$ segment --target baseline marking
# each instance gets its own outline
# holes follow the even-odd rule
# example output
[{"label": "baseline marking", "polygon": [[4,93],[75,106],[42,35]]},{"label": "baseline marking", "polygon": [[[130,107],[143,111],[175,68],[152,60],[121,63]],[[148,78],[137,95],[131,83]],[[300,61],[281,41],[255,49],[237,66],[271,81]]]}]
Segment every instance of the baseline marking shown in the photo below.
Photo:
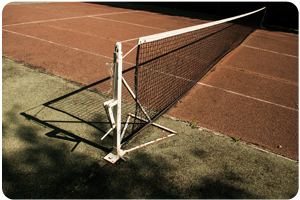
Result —
[{"label": "baseline marking", "polygon": [[260,99],[246,95],[235,92],[221,88],[213,86],[199,82],[196,83],[198,84],[209,87],[213,88],[226,92],[237,95],[248,98],[262,102],[278,106],[284,108],[295,111],[299,112],[297,111],[299,110],[285,106],[278,104],[268,101]]},{"label": "baseline marking", "polygon": [[128,13],[141,12],[139,11],[132,11],[130,12],[125,12],[109,13],[104,14],[88,15],[80,16],[72,17],[62,18],[56,19],[46,20],[36,21],[30,22],[18,23],[14,24],[4,25],[1,27],[13,26],[18,25],[22,25],[36,23],[48,22],[53,21],[58,21],[62,20],[75,19],[81,18],[92,17],[98,16],[109,15],[121,14]]},{"label": "baseline marking", "polygon": [[[2,30],[4,31],[15,34],[23,36],[34,39],[38,40],[52,44],[53,44],[64,47],[75,50],[80,51],[86,53],[87,53],[98,56],[110,59],[114,59],[113,58],[108,56],[102,55],[92,52],[76,48],[77,47],[72,47],[67,45],[61,44],[47,40],[43,39],[28,35],[16,32],[3,29]],[[135,65],[134,64],[129,62],[123,61],[123,62],[131,65]]]},{"label": "baseline marking", "polygon": [[298,56],[291,55],[287,54],[281,53],[274,51],[263,49],[256,47],[246,45],[242,44],[241,45],[241,46],[254,49],[268,52],[282,55],[291,57],[298,58]]}]

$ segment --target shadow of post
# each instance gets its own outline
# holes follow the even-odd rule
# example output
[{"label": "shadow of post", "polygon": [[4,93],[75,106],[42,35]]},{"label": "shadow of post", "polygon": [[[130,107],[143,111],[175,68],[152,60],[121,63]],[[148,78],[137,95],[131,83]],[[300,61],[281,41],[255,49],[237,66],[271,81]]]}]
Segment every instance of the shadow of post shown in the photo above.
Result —
[{"label": "shadow of post", "polygon": [[[111,98],[111,94],[106,94],[101,91],[106,91],[110,84],[111,77],[108,77],[101,80],[66,94],[35,107],[31,108],[26,111],[19,113],[28,120],[33,121],[45,127],[52,129],[53,130],[45,134],[46,136],[58,139],[67,140],[67,141],[76,142],[76,144],[71,151],[75,150],[79,143],[84,143],[99,149],[107,153],[111,152],[111,145],[108,145],[104,142],[100,141],[100,138],[110,129],[110,124],[107,118],[106,113],[103,107],[103,103]],[[83,125],[87,125],[97,130],[94,141],[90,140],[88,136],[81,133],[77,135],[76,131],[81,130],[78,127]],[[109,134],[108,137],[113,138]],[[101,143],[105,145],[97,144]]]},{"label": "shadow of post", "polygon": [[[45,134],[46,136],[55,138],[60,139],[66,140],[74,142],[77,142],[76,146],[71,150],[74,151],[75,147],[81,142],[85,143],[94,147],[102,150],[108,153],[112,150],[111,148],[107,148],[88,140],[78,136],[72,133],[55,126],[39,119],[35,117],[22,112],[21,115],[25,117],[29,120],[32,120],[42,125],[50,128],[54,130]],[[70,137],[68,137],[58,136],[59,133],[63,133],[65,135]]]}]

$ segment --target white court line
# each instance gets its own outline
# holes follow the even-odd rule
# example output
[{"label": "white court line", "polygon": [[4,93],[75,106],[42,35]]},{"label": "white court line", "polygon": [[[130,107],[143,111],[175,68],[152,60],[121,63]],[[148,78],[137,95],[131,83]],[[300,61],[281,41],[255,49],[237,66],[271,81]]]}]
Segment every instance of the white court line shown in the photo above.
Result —
[{"label": "white court line", "polygon": [[267,75],[265,74],[253,71],[245,70],[244,72],[243,69],[239,68],[226,65],[218,63],[218,66],[224,68],[226,68],[232,70],[239,71],[243,71],[243,73],[245,73],[255,76],[261,77],[272,80],[284,82],[284,84],[288,84],[293,85],[298,87],[298,82],[299,81],[295,82],[285,79],[276,77]]},{"label": "white court line", "polygon": [[88,15],[80,16],[64,18],[55,19],[47,20],[38,21],[28,22],[20,23],[5,25],[1,26],[4,27],[10,26],[21,25],[37,23],[47,22],[56,21],[66,20],[73,19],[81,18],[92,17],[107,15],[111,15],[120,14],[128,13],[141,12],[139,11],[132,11],[130,12],[125,12],[109,13],[104,14]]},{"label": "white court line", "polygon": [[254,49],[262,51],[264,51],[268,52],[282,55],[291,57],[298,58],[298,56],[291,55],[277,52],[269,50],[263,49],[256,47],[245,45],[242,44],[241,46]]},{"label": "white court line", "polygon": [[196,83],[198,84],[209,87],[217,89],[223,91],[233,94],[248,98],[262,102],[278,106],[284,108],[295,111],[299,111],[296,109],[292,108],[278,104],[268,101],[264,100],[249,96],[245,95],[235,92],[231,91],[221,88],[213,86],[199,82]]},{"label": "white court line", "polygon": [[89,16],[90,18],[94,18],[98,19],[111,21],[121,23],[133,25],[138,26],[144,27],[148,28],[161,30],[166,31],[166,29],[157,28],[155,27],[147,26],[139,24],[127,22],[115,20],[109,19],[98,17],[93,16]]},{"label": "white court line", "polygon": [[[64,47],[75,50],[80,51],[86,53],[87,53],[98,56],[110,59],[112,60],[114,58],[107,56],[101,55],[96,53],[84,50],[73,47],[67,45],[61,44],[51,41],[43,39],[28,35],[16,32],[3,29],[2,30],[4,31],[15,34],[23,36],[34,39],[38,40],[52,44],[53,44]],[[123,61],[123,62],[131,65],[135,65],[135,64],[128,62]]]}]

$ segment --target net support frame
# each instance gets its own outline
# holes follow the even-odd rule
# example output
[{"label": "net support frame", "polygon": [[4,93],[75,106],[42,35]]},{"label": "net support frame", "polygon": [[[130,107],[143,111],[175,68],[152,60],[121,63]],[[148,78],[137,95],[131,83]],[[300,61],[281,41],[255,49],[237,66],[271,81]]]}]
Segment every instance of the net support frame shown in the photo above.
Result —
[{"label": "net support frame", "polygon": [[114,67],[113,80],[113,99],[108,101],[104,102],[104,106],[110,123],[112,128],[100,139],[102,140],[113,130],[113,150],[109,154],[104,157],[104,159],[113,164],[120,159],[126,160],[122,157],[127,153],[140,148],[154,143],[167,138],[177,135],[177,132],[160,125],[153,123],[154,126],[164,130],[172,134],[157,139],[127,150],[122,150],[121,147],[122,146],[121,142],[125,132],[128,124],[131,117],[144,121],[148,122],[151,120],[139,101],[135,102],[142,110],[148,119],[144,119],[138,116],[128,113],[128,117],[125,125],[123,131],[121,129],[122,125],[121,121],[122,91],[122,82],[134,100],[136,100],[136,96],[131,89],[128,84],[122,76],[122,65],[123,59],[129,52],[123,57],[122,54],[122,43],[118,42],[115,45],[114,59],[113,63]]}]

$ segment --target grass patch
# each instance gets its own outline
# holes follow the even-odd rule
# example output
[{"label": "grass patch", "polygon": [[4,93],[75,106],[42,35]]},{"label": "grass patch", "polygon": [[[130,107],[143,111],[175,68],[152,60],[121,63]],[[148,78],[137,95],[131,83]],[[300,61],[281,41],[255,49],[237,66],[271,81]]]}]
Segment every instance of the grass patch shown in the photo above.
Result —
[{"label": "grass patch", "polygon": [[191,124],[192,128],[196,128],[198,124],[197,124],[195,120],[197,118],[195,117],[192,118],[192,123]]},{"label": "grass patch", "polygon": [[236,142],[240,141],[240,139],[233,136],[232,139]]}]

